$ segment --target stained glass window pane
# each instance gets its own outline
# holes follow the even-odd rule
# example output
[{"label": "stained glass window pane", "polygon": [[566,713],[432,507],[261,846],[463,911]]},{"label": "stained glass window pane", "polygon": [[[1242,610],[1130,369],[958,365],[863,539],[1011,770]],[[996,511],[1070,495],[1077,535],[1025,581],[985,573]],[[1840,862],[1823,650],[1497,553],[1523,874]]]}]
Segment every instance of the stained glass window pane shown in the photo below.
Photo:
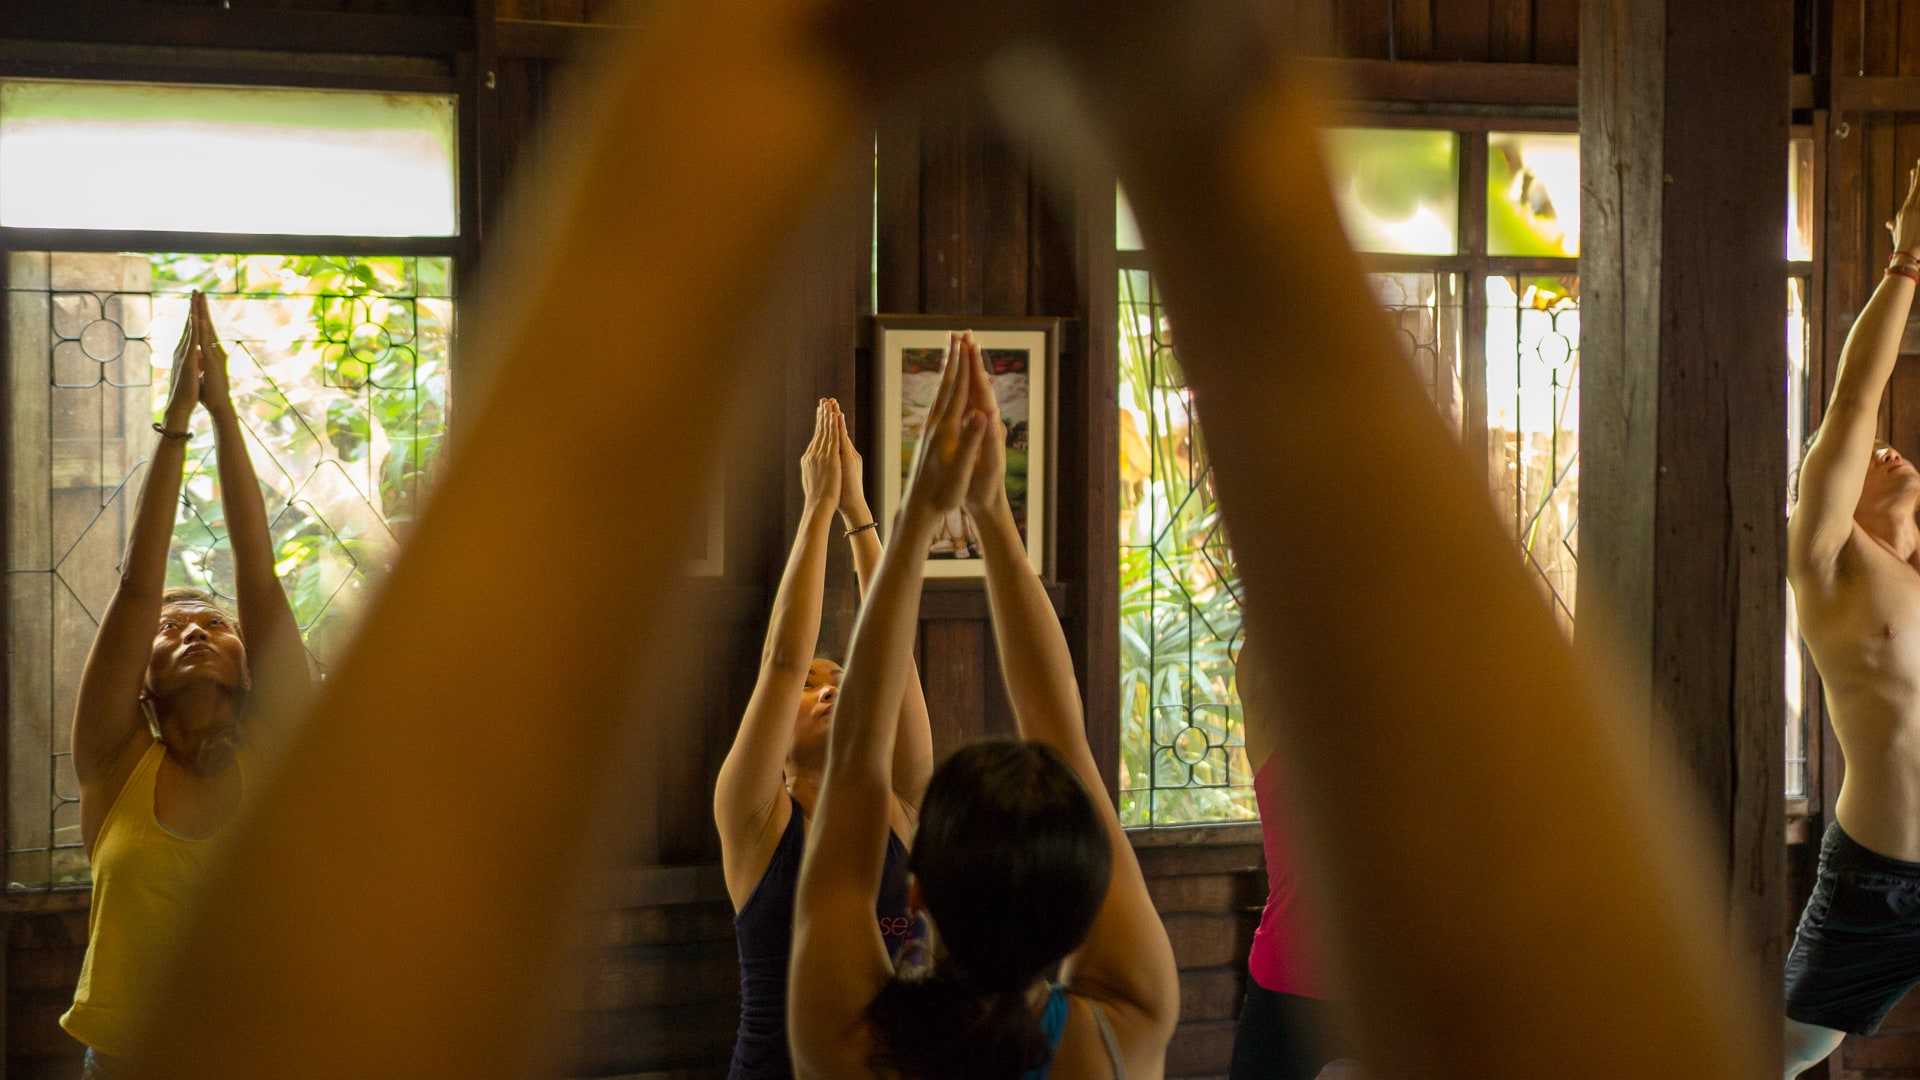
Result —
[{"label": "stained glass window pane", "polygon": [[1786,258],[1796,261],[1809,261],[1813,258],[1814,216],[1814,146],[1812,138],[1792,138],[1789,147],[1788,215],[1786,237]]},{"label": "stained glass window pane", "polygon": [[1580,212],[1579,136],[1573,134],[1495,132],[1488,136],[1488,253],[1499,256],[1577,256],[1579,252]]},{"label": "stained glass window pane", "polygon": [[1459,136],[1450,131],[1354,128],[1324,129],[1323,144],[1339,212],[1352,247],[1362,252],[1440,255],[1456,253],[1459,201]]},{"label": "stained glass window pane", "polygon": [[455,100],[448,95],[36,81],[0,81],[0,226],[311,235],[450,236],[457,232]]},{"label": "stained glass window pane", "polygon": [[1460,435],[1464,418],[1465,384],[1462,344],[1462,301],[1459,276],[1449,273],[1389,272],[1367,275],[1371,290],[1392,324],[1399,347],[1456,437]]},{"label": "stained glass window pane", "polygon": [[1210,463],[1175,350],[1174,335],[1150,272],[1126,269],[1119,274],[1119,403],[1121,611],[1121,818],[1129,826],[1248,820],[1257,817],[1232,665],[1240,640],[1240,588],[1235,565],[1222,528]]},{"label": "stained glass window pane", "polygon": [[1488,277],[1486,345],[1488,444],[1495,502],[1544,594],[1569,633],[1573,624],[1577,565],[1579,326],[1578,278],[1556,276]]},{"label": "stained glass window pane", "polygon": [[[87,879],[68,738],[79,672],[113,590],[170,383],[173,345],[185,324],[191,289],[204,290],[230,357],[231,390],[265,499],[276,566],[311,655],[322,670],[337,656],[372,583],[394,559],[399,535],[418,511],[447,430],[453,311],[446,258],[29,253],[9,255],[5,357],[14,385],[0,429],[8,439],[7,642],[17,662],[8,688],[7,878],[9,889],[83,884]],[[210,420],[199,410],[193,419],[166,583],[201,588],[233,603],[236,591]]]}]

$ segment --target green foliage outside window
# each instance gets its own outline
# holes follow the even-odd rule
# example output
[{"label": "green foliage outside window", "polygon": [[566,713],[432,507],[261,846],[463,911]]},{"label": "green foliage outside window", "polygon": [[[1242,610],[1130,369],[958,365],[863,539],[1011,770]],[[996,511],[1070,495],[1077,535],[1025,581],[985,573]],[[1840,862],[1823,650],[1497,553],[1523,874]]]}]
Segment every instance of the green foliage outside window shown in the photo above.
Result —
[{"label": "green foliage outside window", "polygon": [[1233,665],[1240,638],[1239,582],[1223,529],[1207,457],[1173,345],[1172,331],[1148,271],[1122,270],[1119,283],[1120,535],[1121,818],[1129,826],[1250,820],[1257,816],[1242,736]]},{"label": "green foliage outside window", "polygon": [[[170,364],[190,290],[206,291],[229,355],[232,393],[266,497],[276,568],[312,654],[323,664],[338,650],[370,585],[392,562],[401,534],[416,515],[446,435],[452,315],[449,259],[403,257],[360,258],[302,255],[237,256],[151,255],[154,301],[153,335],[155,364]],[[167,583],[197,587],[231,599],[234,579],[210,426],[198,416],[189,447],[182,513],[176,523]],[[171,371],[155,370],[153,402],[156,419],[163,410]]]}]

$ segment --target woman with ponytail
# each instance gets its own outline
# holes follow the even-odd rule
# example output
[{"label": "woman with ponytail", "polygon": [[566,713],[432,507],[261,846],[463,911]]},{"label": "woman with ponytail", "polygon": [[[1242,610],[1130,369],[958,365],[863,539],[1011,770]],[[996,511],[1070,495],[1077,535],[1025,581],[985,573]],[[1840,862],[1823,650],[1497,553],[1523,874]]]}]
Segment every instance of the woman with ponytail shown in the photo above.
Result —
[{"label": "woman with ponytail", "polygon": [[[967,335],[953,339],[899,518],[855,633],[796,902],[788,1017],[796,1074],[804,1077],[999,1078],[1158,1078],[1177,1016],[1177,975],[1170,944],[1086,742],[1081,702],[1066,642],[1046,593],[1028,564],[1005,495],[1003,429],[977,344]],[[969,513],[982,540],[996,641],[1021,738],[969,744],[938,767],[925,791],[910,860],[909,904],[930,926],[925,955],[896,969],[872,918],[872,899],[882,876],[889,759],[913,641],[927,538],[941,517],[957,507]]]}]

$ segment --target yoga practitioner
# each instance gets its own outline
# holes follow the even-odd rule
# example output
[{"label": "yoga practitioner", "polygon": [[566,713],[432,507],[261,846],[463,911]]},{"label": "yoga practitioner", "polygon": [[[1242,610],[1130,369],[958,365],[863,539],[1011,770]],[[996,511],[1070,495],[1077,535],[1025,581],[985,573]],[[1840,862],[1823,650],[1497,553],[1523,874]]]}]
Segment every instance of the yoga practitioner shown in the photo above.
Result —
[{"label": "yoga practitioner", "polygon": [[[73,761],[79,784],[82,836],[92,869],[89,940],[73,1003],[60,1024],[87,1047],[83,1077],[119,1075],[140,1029],[162,1016],[166,997],[158,982],[184,927],[192,891],[221,846],[223,827],[240,806],[257,719],[247,706],[262,686],[282,695],[305,686],[308,674],[295,620],[274,569],[264,503],[229,393],[226,355],[218,342],[204,295],[195,292],[173,365],[173,385],[139,502],[118,588],[107,605],[82,673],[72,731]],[[164,586],[190,422],[197,401],[213,419],[222,502],[234,560],[240,620],[223,610],[209,593]]]},{"label": "yoga practitioner", "polygon": [[1356,1055],[1347,1047],[1333,1006],[1324,999],[1322,975],[1315,957],[1295,871],[1298,864],[1285,827],[1286,805],[1274,712],[1278,706],[1270,672],[1249,644],[1243,644],[1236,665],[1236,680],[1242,704],[1244,738],[1249,762],[1255,764],[1255,794],[1262,826],[1268,893],[1248,958],[1249,983],[1235,1038],[1230,1080],[1313,1080],[1329,1062]]},{"label": "yoga practitioner", "polygon": [[[883,560],[857,626],[796,905],[789,1019],[797,1074],[808,1077],[1099,1078],[1160,1076],[1178,1010],[1177,974],[1171,947],[1087,744],[1078,688],[1064,635],[1041,583],[1029,564],[1004,493],[1004,433],[979,349],[969,335],[951,340],[940,389],[932,406],[892,546]],[[898,969],[872,919],[872,896],[883,880],[890,843],[882,831],[891,793],[899,704],[906,685],[928,537],[941,515],[964,506],[981,536],[998,654],[1022,739],[974,742],[942,762],[927,789],[909,865],[911,903],[931,924],[931,961],[916,973]]]},{"label": "yoga practitioner", "polygon": [[[815,435],[800,461],[805,504],[799,531],[777,591],[755,688],[717,782],[714,805],[721,840],[724,877],[734,909],[741,973],[741,1019],[728,1076],[734,1080],[790,1077],[786,1003],[795,891],[807,830],[818,800],[842,674],[840,666],[814,655],[819,632],[826,554],[836,509],[852,550],[857,579],[864,591],[883,555],[874,520],[864,496],[861,464],[837,401],[823,398],[817,405]],[[888,770],[889,794],[874,820],[887,823],[884,868],[876,888],[868,891],[868,912],[891,953],[912,936],[906,901],[906,848],[932,765],[932,743],[927,708],[911,655],[899,660],[908,687],[893,715],[898,723]]]},{"label": "yoga practitioner", "polygon": [[1801,632],[1821,677],[1828,710],[1845,759],[1844,779],[1821,845],[1816,881],[1785,964],[1786,1026],[1784,1076],[1791,1077],[1830,1055],[1847,1033],[1871,1034],[1920,974],[1920,762],[1920,525],[1920,469],[1875,436],[1881,401],[1895,365],[1920,274],[1920,165],[1914,166],[1905,200],[1890,228],[1895,249],[1889,267],[1845,342],[1830,402],[1800,468],[1789,526],[1789,578],[1798,607]]}]

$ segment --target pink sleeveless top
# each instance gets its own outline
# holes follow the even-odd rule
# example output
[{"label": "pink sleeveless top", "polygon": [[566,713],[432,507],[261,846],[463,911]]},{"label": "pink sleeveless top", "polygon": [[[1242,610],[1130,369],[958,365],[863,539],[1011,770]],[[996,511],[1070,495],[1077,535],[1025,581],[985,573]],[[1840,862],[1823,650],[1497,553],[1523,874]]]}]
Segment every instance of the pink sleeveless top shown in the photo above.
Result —
[{"label": "pink sleeveless top", "polygon": [[1250,975],[1259,986],[1271,992],[1322,998],[1318,977],[1309,957],[1304,928],[1309,924],[1301,910],[1302,900],[1297,891],[1284,828],[1285,812],[1277,755],[1270,755],[1256,773],[1254,787],[1262,825],[1268,894],[1258,928],[1254,935],[1248,962]]}]

